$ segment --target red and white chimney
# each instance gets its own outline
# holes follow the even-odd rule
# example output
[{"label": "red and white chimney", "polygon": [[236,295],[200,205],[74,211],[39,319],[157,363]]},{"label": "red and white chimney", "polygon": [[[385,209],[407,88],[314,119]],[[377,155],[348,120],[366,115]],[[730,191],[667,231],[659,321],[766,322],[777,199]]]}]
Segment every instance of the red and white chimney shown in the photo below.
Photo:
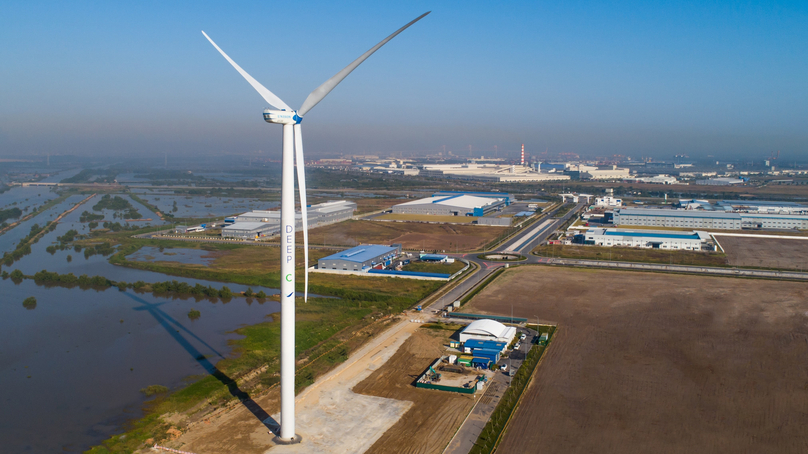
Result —
[{"label": "red and white chimney", "polygon": [[522,144],[521,149],[521,165],[524,166],[525,164],[525,155],[524,144]]}]

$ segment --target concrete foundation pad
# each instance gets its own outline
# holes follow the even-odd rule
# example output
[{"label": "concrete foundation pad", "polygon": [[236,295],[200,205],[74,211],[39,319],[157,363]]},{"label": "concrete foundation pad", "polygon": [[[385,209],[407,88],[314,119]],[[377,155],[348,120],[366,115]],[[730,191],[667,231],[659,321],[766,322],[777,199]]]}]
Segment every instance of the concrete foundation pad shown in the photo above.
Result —
[{"label": "concrete foundation pad", "polygon": [[[358,394],[351,389],[385,363],[398,349],[419,325],[404,321],[396,325],[356,353],[345,363],[320,379],[296,398],[296,429],[303,439],[300,444],[278,445],[269,450],[268,454],[287,453],[337,454],[348,453],[362,453],[368,449],[411,408],[412,402]],[[266,420],[271,424],[273,420],[282,424],[281,416],[277,414]]]}]

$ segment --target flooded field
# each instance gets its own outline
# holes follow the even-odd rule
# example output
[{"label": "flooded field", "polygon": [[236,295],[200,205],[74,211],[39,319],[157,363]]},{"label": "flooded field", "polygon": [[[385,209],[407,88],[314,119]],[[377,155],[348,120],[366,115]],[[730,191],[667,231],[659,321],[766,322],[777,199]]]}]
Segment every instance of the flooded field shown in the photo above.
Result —
[{"label": "flooded field", "polygon": [[[38,286],[29,279],[17,284],[7,279],[0,282],[0,361],[0,402],[0,435],[4,452],[81,452],[120,430],[126,421],[141,416],[141,407],[147,398],[140,390],[151,385],[179,388],[189,376],[209,373],[217,361],[230,353],[228,342],[236,337],[231,332],[241,326],[262,322],[279,310],[279,303],[239,297],[229,300],[160,297],[112,288],[100,291]],[[111,280],[155,282],[171,280],[220,288],[222,283],[174,276],[111,265],[103,255],[86,256],[72,248],[49,253],[45,249],[71,228],[86,235],[89,226],[79,221],[82,211],[92,211],[100,196],[91,200],[63,218],[54,231],[46,234],[32,247],[32,251],[4,271],[18,269],[29,276],[43,269],[54,272],[105,276]],[[0,253],[11,250],[36,222],[43,226],[86,196],[77,195],[0,236]],[[204,260],[205,251],[165,249],[162,257],[188,261]],[[36,298],[36,306],[30,310],[21,304],[28,297]],[[148,248],[141,252],[156,258],[160,255],[159,248]],[[247,285],[225,284],[235,292],[246,291]],[[202,313],[200,319],[192,320],[187,315],[192,308]],[[276,294],[276,289],[253,287],[254,291]],[[114,220],[111,210],[103,210],[104,220]],[[132,201],[139,210],[146,209]]]},{"label": "flooded field", "polygon": [[216,258],[208,251],[200,249],[144,247],[134,253],[126,256],[126,260],[155,262],[160,261],[178,262],[185,264],[191,264],[208,265]]},{"label": "flooded field", "polygon": [[16,207],[22,210],[29,206],[29,213],[32,206],[39,206],[59,196],[48,187],[26,187],[16,186],[0,194],[0,210]]},{"label": "flooded field", "polygon": [[251,198],[241,198],[206,196],[189,196],[155,193],[148,191],[144,193],[138,192],[138,196],[148,203],[158,207],[161,212],[168,213],[180,218],[189,217],[199,218],[228,216],[242,213],[253,210],[268,210],[279,206],[278,202],[267,201]]},{"label": "flooded field", "polygon": [[[0,400],[4,409],[0,414],[0,434],[5,452],[81,452],[118,431],[126,420],[141,415],[140,407],[147,398],[139,390],[151,385],[161,385],[173,388],[181,386],[187,376],[210,373],[211,365],[229,353],[228,340],[235,338],[229,332],[241,326],[264,321],[268,315],[279,310],[279,303],[273,302],[260,303],[237,297],[225,305],[220,300],[168,299],[113,288],[103,291],[41,287],[28,280],[16,285],[9,280],[0,281],[0,342],[4,346],[0,353]],[[21,301],[31,296],[37,298],[34,310],[24,308]],[[187,314],[192,308],[201,311],[200,319],[191,321]]]}]

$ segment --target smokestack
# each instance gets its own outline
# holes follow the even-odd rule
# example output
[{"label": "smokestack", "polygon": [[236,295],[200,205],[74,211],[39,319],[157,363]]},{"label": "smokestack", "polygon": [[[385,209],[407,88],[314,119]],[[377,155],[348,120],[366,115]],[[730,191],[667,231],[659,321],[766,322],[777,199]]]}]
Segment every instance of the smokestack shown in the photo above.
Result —
[{"label": "smokestack", "polygon": [[521,166],[524,166],[525,164],[525,157],[524,144],[522,144],[521,149]]}]

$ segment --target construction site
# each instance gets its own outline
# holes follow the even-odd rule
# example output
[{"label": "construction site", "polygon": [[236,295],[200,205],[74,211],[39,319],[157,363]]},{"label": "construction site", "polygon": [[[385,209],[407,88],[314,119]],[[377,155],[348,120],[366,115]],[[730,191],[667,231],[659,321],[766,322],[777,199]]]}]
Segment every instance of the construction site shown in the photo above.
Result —
[{"label": "construction site", "polygon": [[[445,355],[433,362],[429,367],[417,380],[416,387],[420,388],[441,390],[466,394],[473,394],[484,389],[486,385],[495,373],[484,368],[481,363],[476,363],[470,367],[459,362],[457,355]],[[472,361],[471,357],[466,357],[467,365]]]}]

